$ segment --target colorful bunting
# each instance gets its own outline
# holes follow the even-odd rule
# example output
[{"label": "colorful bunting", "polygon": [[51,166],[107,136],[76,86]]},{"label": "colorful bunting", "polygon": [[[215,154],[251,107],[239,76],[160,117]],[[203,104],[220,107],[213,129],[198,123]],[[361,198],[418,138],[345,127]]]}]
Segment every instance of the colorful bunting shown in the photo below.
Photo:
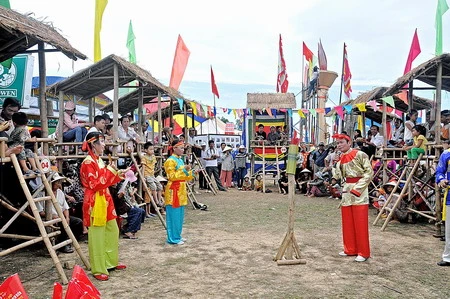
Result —
[{"label": "colorful bunting", "polygon": [[306,117],[302,110],[300,108],[298,111],[298,115],[302,118],[306,118]]},{"label": "colorful bunting", "polygon": [[312,115],[315,117],[317,116],[316,109],[309,109],[309,111],[311,114]]},{"label": "colorful bunting", "polygon": [[177,100],[179,104],[180,109],[183,111],[184,111],[184,100],[179,98],[177,98]]},{"label": "colorful bunting", "polygon": [[267,108],[265,109],[269,116],[273,118],[272,111],[270,108]]},{"label": "colorful bunting", "polygon": [[335,110],[341,119],[344,119],[344,114],[343,107],[341,106],[337,106],[336,105]]},{"label": "colorful bunting", "polygon": [[372,108],[375,112],[379,110],[377,103],[375,100],[370,100],[372,101],[367,102],[368,105],[372,107]]},{"label": "colorful bunting", "polygon": [[392,96],[387,96],[389,97],[384,97],[381,99],[392,107],[395,108],[394,100]]},{"label": "colorful bunting", "polygon": [[352,105],[344,105],[343,107],[345,110],[347,114],[351,114],[353,108]]},{"label": "colorful bunting", "polygon": [[365,112],[367,111],[366,107],[366,103],[359,103],[355,105],[358,109],[360,112]]},{"label": "colorful bunting", "polygon": [[332,109],[333,108],[327,107],[325,109],[325,114],[328,114]]}]

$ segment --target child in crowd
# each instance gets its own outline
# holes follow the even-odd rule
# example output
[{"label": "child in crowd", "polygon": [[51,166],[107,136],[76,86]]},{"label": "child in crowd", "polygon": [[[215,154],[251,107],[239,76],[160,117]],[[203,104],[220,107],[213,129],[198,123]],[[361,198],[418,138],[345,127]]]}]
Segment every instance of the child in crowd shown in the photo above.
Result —
[{"label": "child in crowd", "polygon": [[[156,157],[154,153],[154,147],[151,141],[144,144],[144,155],[140,154],[142,169],[143,167],[143,174],[145,178],[148,187],[151,191],[153,199],[157,205],[161,207],[163,206],[162,191],[163,189],[161,183],[156,179],[155,174],[155,166],[157,161]],[[148,218],[150,214],[150,201],[146,200],[146,214]]]},{"label": "child in crowd", "polygon": [[263,192],[263,183],[261,175],[257,175],[255,179],[255,191],[262,192]]},{"label": "child in crowd", "polygon": [[248,176],[247,175],[244,179],[242,186],[242,190],[244,191],[248,191],[252,190],[251,184],[250,180]]},{"label": "child in crowd", "polygon": [[335,178],[331,178],[330,183],[326,183],[328,184],[328,189],[330,194],[330,198],[341,199],[342,197],[342,189]]},{"label": "child in crowd", "polygon": [[[12,115],[12,120],[15,126],[13,131],[12,131],[7,143],[8,147],[12,148],[19,145],[24,146],[26,142],[35,141],[36,139],[34,136],[32,139],[27,127],[28,120],[26,114],[22,112],[17,112]],[[20,165],[25,175],[30,175],[34,173],[39,174],[40,172],[37,168],[33,153],[30,149],[24,148],[17,156]],[[27,159],[31,166],[31,171],[27,164]]]},{"label": "child in crowd", "polygon": [[407,151],[407,157],[409,160],[410,166],[414,165],[415,162],[420,154],[425,154],[426,149],[426,145],[428,141],[425,136],[426,134],[426,129],[424,126],[420,125],[415,125],[412,129],[413,141],[413,145],[409,146],[405,145],[402,149]]},{"label": "child in crowd", "polygon": [[285,194],[284,195],[288,194],[288,177],[286,171],[282,171],[281,173],[281,177],[278,181],[281,194]]},{"label": "child in crowd", "polygon": [[228,146],[225,146],[222,151],[221,157],[222,161],[221,166],[221,173],[220,178],[223,186],[229,189],[230,188],[232,187],[232,174],[234,170],[234,161],[233,157],[231,153],[232,148]]},{"label": "child in crowd", "polygon": [[[373,205],[376,209],[377,208],[379,212],[385,205],[396,184],[395,182],[388,182],[376,191],[375,190],[375,195],[377,198]],[[392,208],[398,198],[394,198],[389,205],[390,208]],[[384,211],[386,212],[381,215],[382,218],[386,218],[388,214],[388,212]]]}]

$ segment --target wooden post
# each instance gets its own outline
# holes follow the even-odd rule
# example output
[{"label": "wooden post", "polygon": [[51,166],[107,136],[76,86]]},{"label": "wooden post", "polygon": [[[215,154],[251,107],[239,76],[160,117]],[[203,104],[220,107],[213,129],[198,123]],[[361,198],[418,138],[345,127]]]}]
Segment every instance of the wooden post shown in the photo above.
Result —
[{"label": "wooden post", "polygon": [[[113,142],[117,142],[118,140],[118,128],[119,116],[118,118],[119,111],[118,106],[119,92],[119,74],[118,65],[114,64],[114,80],[113,87],[114,85],[113,98]],[[117,152],[117,148],[118,147],[114,146],[113,150],[113,154],[114,156]]]},{"label": "wooden post", "polygon": [[158,140],[159,144],[162,144],[162,134],[163,124],[162,119],[161,102],[161,93],[162,92],[158,91],[158,125],[159,129],[158,136]]},{"label": "wooden post", "polygon": [[[437,69],[436,84],[436,105],[435,109],[436,113],[435,128],[435,143],[439,145],[441,142],[441,116],[440,112],[441,110],[442,88],[442,62],[440,62]],[[443,233],[441,231],[442,223],[442,205],[440,189],[436,183],[435,187],[436,203],[436,232],[439,236]],[[437,147],[435,151],[438,151]],[[435,156],[440,156],[439,154]],[[448,214],[450,211],[447,211]]]},{"label": "wooden post", "polygon": [[174,128],[173,112],[173,101],[170,97],[169,108],[170,119],[169,123],[171,128]]},{"label": "wooden post", "polygon": [[152,129],[151,134],[151,140],[154,144],[155,135],[154,133],[155,125],[154,112],[151,116],[151,125]]},{"label": "wooden post", "polygon": [[[59,102],[58,106],[59,112],[59,117],[57,129],[57,137],[58,143],[62,143],[63,141],[63,132],[64,112],[64,93],[63,91],[59,91]],[[63,147],[59,145],[58,150],[58,155],[62,157],[63,151]],[[58,168],[61,173],[62,170],[62,163],[59,163],[59,160],[58,163]]]},{"label": "wooden post", "polygon": [[[385,101],[383,101],[383,105],[382,124],[382,134],[384,138],[383,145],[385,148],[387,145],[387,128],[386,130],[387,122],[386,124],[387,118],[386,112],[387,110],[387,105]],[[383,168],[383,184],[385,184],[387,182],[388,178],[386,169],[387,165],[386,161],[383,161],[381,168],[382,166]]]},{"label": "wooden post", "polygon": [[139,80],[138,101],[138,133],[140,137],[141,135],[141,140],[146,142],[148,140],[144,140],[145,135],[144,134],[142,130],[142,125],[144,120],[143,111],[143,96],[144,92],[142,83]]},{"label": "wooden post", "polygon": [[289,199],[288,224],[288,230],[282,243],[274,259],[277,263],[277,265],[285,265],[306,264],[306,260],[301,259],[300,249],[296,240],[294,232],[294,228],[295,214],[294,216],[295,204],[294,196],[295,192],[295,179],[293,174],[288,174],[288,195]]},{"label": "wooden post", "polygon": [[[44,42],[38,42],[38,47],[39,81],[39,101],[40,115],[42,135],[43,139],[48,137],[48,122],[47,113],[46,88],[46,68],[45,51],[45,47]],[[48,143],[44,143],[43,148],[43,154],[48,156]]]},{"label": "wooden post", "polygon": [[95,101],[93,97],[89,98],[88,103],[88,109],[89,119],[89,123],[93,126],[94,121],[94,117],[95,111],[93,108],[93,101]]}]

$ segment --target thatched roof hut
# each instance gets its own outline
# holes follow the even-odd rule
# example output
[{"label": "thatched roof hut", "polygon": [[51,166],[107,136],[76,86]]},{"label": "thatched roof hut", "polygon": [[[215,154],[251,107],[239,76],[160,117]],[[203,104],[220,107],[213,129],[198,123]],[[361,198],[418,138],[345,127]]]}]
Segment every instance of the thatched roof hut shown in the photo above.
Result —
[{"label": "thatched roof hut", "polygon": [[[117,64],[119,76],[118,75],[119,86],[122,87],[135,80],[139,81],[142,85],[147,95],[151,95],[155,96],[160,92],[173,98],[182,97],[177,91],[164,85],[152,76],[149,72],[138,66],[129,62],[122,58],[113,54],[106,57],[94,64],[77,72],[66,79],[54,84],[48,88],[49,92],[56,94],[62,91],[66,94],[74,95],[84,99],[93,97],[105,92],[113,89],[114,85],[114,68]],[[122,106],[122,110],[131,111]],[[137,101],[133,105],[137,106]],[[138,94],[138,90],[134,92]]]},{"label": "thatched roof hut", "polygon": [[271,108],[272,109],[283,109],[296,108],[296,102],[295,97],[293,93],[247,93],[247,108],[258,110],[259,109]]},{"label": "thatched roof hut", "polygon": [[70,43],[51,26],[28,16],[23,15],[10,9],[0,7],[0,61],[3,61],[23,52],[41,42],[43,42],[52,46],[64,53],[65,55],[74,60],[81,59],[86,59],[86,56],[71,46]]},{"label": "thatched roof hut", "polygon": [[402,76],[392,85],[385,91],[384,95],[390,95],[398,92],[403,89],[403,87],[411,82],[416,79],[425,83],[432,86],[436,87],[437,68],[440,63],[442,63],[442,89],[450,92],[450,54],[446,53],[439,56],[433,58],[421,64],[413,69],[409,72]]},{"label": "thatched roof hut", "polygon": [[[342,106],[349,105],[353,105],[353,113],[359,114],[358,107],[357,109],[356,104],[365,103],[374,100],[381,104],[383,103],[382,97],[387,96],[386,93],[387,87],[377,87],[372,90],[363,93],[359,95],[356,99],[345,102],[341,104]],[[431,109],[433,106],[433,102],[427,99],[413,95],[414,108],[419,110],[426,109]],[[374,111],[372,107],[366,106],[367,110],[365,114],[366,117],[379,123],[381,123],[382,119],[382,111]],[[409,110],[409,106],[401,99],[397,96],[393,94],[395,109],[403,112],[407,112]],[[331,116],[337,113],[334,109],[325,116]],[[393,117],[397,117],[393,114],[387,113],[388,116]]]}]

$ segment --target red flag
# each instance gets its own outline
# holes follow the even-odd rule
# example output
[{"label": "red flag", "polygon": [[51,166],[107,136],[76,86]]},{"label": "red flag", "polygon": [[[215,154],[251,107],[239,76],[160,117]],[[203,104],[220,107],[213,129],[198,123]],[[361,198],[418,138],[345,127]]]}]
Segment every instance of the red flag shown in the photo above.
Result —
[{"label": "red flag", "polygon": [[277,92],[285,93],[287,92],[289,83],[287,79],[288,77],[286,70],[286,66],[283,53],[282,46],[282,42],[281,33],[279,36],[279,54],[278,65],[277,86]]},{"label": "red flag", "polygon": [[322,70],[327,70],[327,58],[322,45],[321,40],[319,40],[318,49],[318,58],[319,68]]},{"label": "red flag", "polygon": [[348,58],[346,49],[346,45],[344,42],[344,58],[343,65],[344,63],[343,74],[344,92],[347,98],[350,99],[350,95],[352,91],[351,82],[352,75],[349,67]]},{"label": "red flag", "polygon": [[219,95],[218,89],[216,84],[215,81],[214,74],[212,69],[212,65],[211,68],[211,79],[212,93],[218,97],[216,98],[220,98]]},{"label": "red flag", "polygon": [[187,65],[190,54],[190,52],[186,46],[180,35],[178,37],[176,49],[173,63],[170,81],[169,86],[177,90],[178,90],[179,86],[181,82]]},{"label": "red flag", "polygon": [[305,43],[303,41],[303,54],[305,57],[307,61],[312,62],[313,58],[313,54],[311,50],[307,47]]},{"label": "red flag", "polygon": [[412,63],[417,56],[421,53],[421,50],[419,42],[417,33],[417,29],[416,29],[414,34],[410,50],[406,64],[404,72],[404,74],[408,73],[411,69],[412,67]]}]

